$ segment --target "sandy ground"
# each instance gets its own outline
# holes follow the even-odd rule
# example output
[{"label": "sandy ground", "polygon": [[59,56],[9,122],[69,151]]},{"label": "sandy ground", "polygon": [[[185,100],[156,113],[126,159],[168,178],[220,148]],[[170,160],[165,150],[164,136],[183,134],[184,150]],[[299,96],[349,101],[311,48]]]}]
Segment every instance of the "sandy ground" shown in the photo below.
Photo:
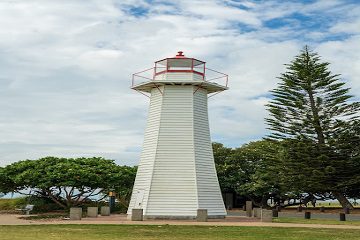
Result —
[{"label": "sandy ground", "polygon": [[235,216],[230,216],[225,219],[221,220],[210,220],[207,222],[199,222],[192,220],[156,220],[136,221],[136,222],[127,220],[126,215],[118,214],[113,215],[109,216],[100,216],[96,218],[84,218],[80,221],[76,221],[60,219],[36,220],[32,220],[18,219],[22,215],[4,214],[0,214],[0,225],[31,225],[54,224],[126,224],[149,225],[187,225],[230,226],[258,226],[263,227],[267,226],[274,227],[294,227],[317,228],[325,228],[348,229],[359,229],[360,231],[360,226],[346,225],[333,225],[311,224],[304,224],[282,223],[272,223],[260,222],[258,219]]}]

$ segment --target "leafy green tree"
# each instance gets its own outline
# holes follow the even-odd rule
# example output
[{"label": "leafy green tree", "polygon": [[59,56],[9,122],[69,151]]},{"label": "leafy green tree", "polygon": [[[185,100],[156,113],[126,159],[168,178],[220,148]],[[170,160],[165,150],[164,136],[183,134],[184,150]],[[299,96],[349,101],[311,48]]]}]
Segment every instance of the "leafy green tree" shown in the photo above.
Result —
[{"label": "leafy green tree", "polygon": [[214,156],[220,185],[222,191],[235,192],[240,195],[252,200],[257,206],[267,206],[269,198],[283,199],[286,195],[280,188],[277,165],[276,165],[278,149],[278,145],[276,142],[265,140],[252,142],[235,149],[227,148],[219,143],[213,143]]},{"label": "leafy green tree", "polygon": [[341,171],[343,173],[339,176],[332,176],[338,182],[337,188],[342,189],[346,195],[352,198],[360,198],[360,173],[359,175],[360,167],[360,120],[355,120],[348,123],[344,130],[337,136],[337,140],[334,144],[337,150],[336,152],[339,157],[337,157],[344,160],[340,161],[337,161],[337,166],[335,166],[337,171]]},{"label": "leafy green tree", "polygon": [[[357,120],[359,116],[358,111],[360,106],[358,102],[350,102],[349,88],[344,87],[345,82],[340,82],[339,75],[332,74],[328,69],[329,62],[322,62],[318,54],[311,51],[306,46],[301,52],[287,67],[287,71],[279,76],[280,82],[277,88],[272,90],[273,98],[267,106],[271,116],[266,119],[271,131],[270,138],[284,140],[284,145],[288,152],[283,155],[283,163],[287,167],[283,172],[283,178],[289,178],[290,185],[294,190],[306,192],[313,194],[322,194],[331,193],[345,207],[352,207],[346,196],[349,191],[349,181],[358,175],[351,169],[355,164],[356,159],[348,155],[354,147],[360,144],[358,138],[353,138],[346,133],[348,125],[358,125]],[[348,137],[344,142],[341,137]]]},{"label": "leafy green tree", "polygon": [[280,187],[280,180],[278,175],[277,154],[279,148],[277,142],[263,140],[248,143],[234,150],[233,161],[240,164],[247,178],[242,181],[244,182],[237,187],[237,192],[241,195],[245,195],[253,201],[256,205],[264,207],[268,206],[268,200],[271,198],[278,200],[285,198],[285,193]]},{"label": "leafy green tree", "polygon": [[6,176],[4,172],[4,168],[2,167],[0,167],[0,195],[3,192],[8,192],[6,181]]},{"label": "leafy green tree", "polygon": [[135,179],[137,171],[137,166],[131,167],[125,166],[121,166],[122,175],[121,180],[118,184],[114,185],[114,191],[115,189],[117,199],[122,206],[126,208],[128,207],[130,200]]},{"label": "leafy green tree", "polygon": [[225,147],[220,143],[213,143],[212,145],[213,149],[214,157],[217,173],[218,178],[221,190],[224,192],[231,192],[235,191],[236,187],[240,184],[243,178],[242,172],[238,165],[234,165],[233,160],[232,162],[233,149]]},{"label": "leafy green tree", "polygon": [[84,202],[96,197],[98,199],[104,198],[110,189],[116,189],[120,190],[132,188],[136,173],[136,169],[126,166],[119,166],[115,164],[113,160],[107,160],[99,157],[87,158],[68,158],[47,157],[37,160],[26,160],[17,162],[4,167],[0,172],[0,177],[7,182],[1,185],[0,191],[8,192],[10,191],[24,194],[24,190],[31,189],[33,193],[41,197],[45,197],[50,199],[61,207],[66,208],[79,205]]}]

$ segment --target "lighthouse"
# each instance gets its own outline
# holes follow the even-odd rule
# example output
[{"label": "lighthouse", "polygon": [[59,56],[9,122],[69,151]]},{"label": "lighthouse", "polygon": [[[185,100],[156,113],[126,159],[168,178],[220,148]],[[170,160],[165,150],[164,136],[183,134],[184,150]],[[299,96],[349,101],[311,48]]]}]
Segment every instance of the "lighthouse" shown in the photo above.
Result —
[{"label": "lighthouse", "polygon": [[[206,63],[197,59],[187,57],[180,51],[176,56],[156,61],[153,68],[134,74],[132,88],[150,98],[150,104],[142,151],[127,215],[131,215],[133,209],[142,209],[143,215],[145,219],[157,218],[186,219],[196,218],[198,209],[206,209],[209,218],[224,218],[226,213],[216,172],[210,135],[208,116],[208,97],[228,89],[227,84],[227,75],[211,69],[206,68]],[[210,73],[218,74],[211,79],[206,76]],[[217,81],[224,78],[225,83],[220,85]],[[141,83],[136,83],[135,79],[142,79]],[[151,73],[147,78],[144,73]]]}]

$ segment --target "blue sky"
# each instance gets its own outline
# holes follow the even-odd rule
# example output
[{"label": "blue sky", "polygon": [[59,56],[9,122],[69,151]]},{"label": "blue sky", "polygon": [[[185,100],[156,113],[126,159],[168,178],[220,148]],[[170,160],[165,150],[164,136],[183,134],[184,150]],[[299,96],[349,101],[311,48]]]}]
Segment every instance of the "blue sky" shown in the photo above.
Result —
[{"label": "blue sky", "polygon": [[130,89],[131,73],[154,66],[153,61],[173,56],[181,49],[186,55],[206,61],[208,67],[227,73],[230,77],[230,90],[209,99],[210,124],[212,139],[233,147],[262,138],[267,132],[263,119],[268,115],[264,106],[270,99],[268,92],[276,86],[278,75],[285,70],[284,66],[306,45],[320,54],[324,60],[331,63],[330,67],[333,72],[342,74],[342,78],[352,90],[356,100],[360,99],[360,2],[343,0],[293,1],[242,1],[188,0],[174,1],[92,0],[87,1],[77,0],[51,1],[40,0],[26,1],[0,1],[0,166],[24,159],[35,159],[49,155],[70,157],[87,156],[101,156],[116,160],[118,164],[138,164],[146,121],[148,99]]}]

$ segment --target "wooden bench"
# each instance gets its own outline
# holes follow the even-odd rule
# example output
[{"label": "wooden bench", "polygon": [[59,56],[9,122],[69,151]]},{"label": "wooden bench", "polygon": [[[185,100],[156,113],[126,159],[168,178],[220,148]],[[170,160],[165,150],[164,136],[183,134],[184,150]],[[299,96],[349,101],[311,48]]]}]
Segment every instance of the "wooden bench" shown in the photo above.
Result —
[{"label": "wooden bench", "polygon": [[34,206],[35,205],[27,205],[23,208],[17,209],[14,210],[20,211],[24,214],[29,215],[32,210],[33,210]]}]

